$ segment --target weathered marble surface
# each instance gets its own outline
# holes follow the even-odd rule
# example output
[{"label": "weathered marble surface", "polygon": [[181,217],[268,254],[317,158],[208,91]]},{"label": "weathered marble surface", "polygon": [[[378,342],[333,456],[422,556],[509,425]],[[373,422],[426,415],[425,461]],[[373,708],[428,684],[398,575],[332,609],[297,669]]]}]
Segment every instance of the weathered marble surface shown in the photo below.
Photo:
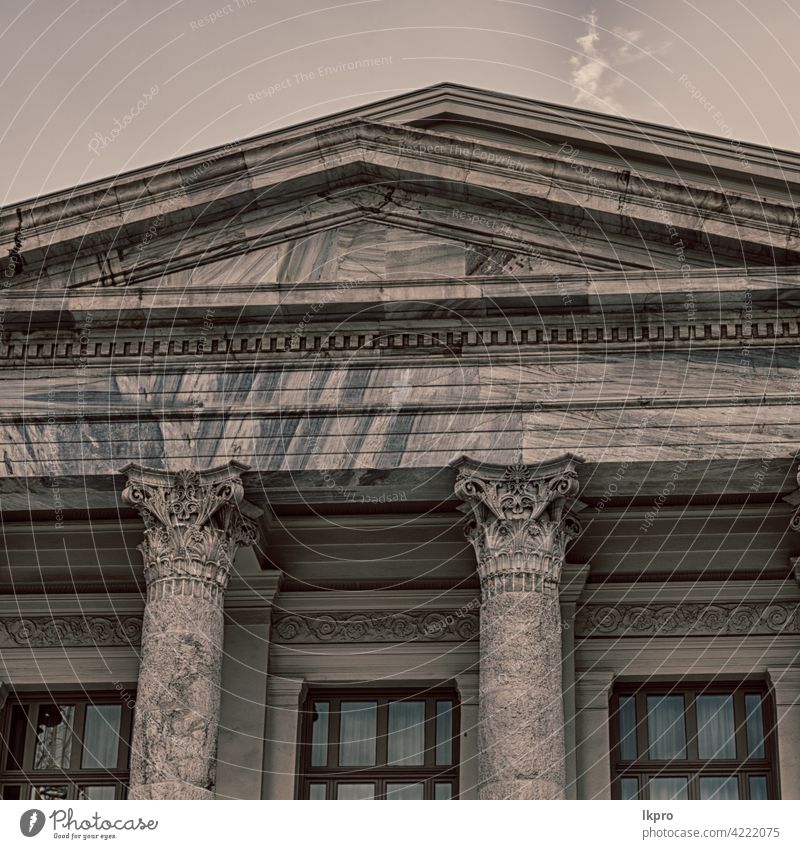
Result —
[{"label": "weathered marble surface", "polygon": [[536,592],[503,593],[484,601],[481,612],[480,657],[480,717],[479,734],[481,799],[562,799],[565,791],[565,757],[563,701],[561,675],[561,616],[557,594]]},{"label": "weathered marble surface", "polygon": [[131,751],[130,799],[189,799],[213,797],[224,633],[223,599],[237,546],[255,541],[255,527],[240,512],[243,496],[239,464],[232,464],[201,472],[179,471],[167,474],[138,466],[125,467],[129,479],[122,498],[138,510],[146,526],[142,551],[147,591],[142,633],[142,653]]}]

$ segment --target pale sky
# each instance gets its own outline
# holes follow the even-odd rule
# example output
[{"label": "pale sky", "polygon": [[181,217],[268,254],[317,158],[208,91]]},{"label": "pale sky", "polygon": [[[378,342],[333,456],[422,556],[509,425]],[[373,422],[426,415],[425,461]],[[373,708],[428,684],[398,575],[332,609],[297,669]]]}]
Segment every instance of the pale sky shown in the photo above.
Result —
[{"label": "pale sky", "polygon": [[[800,100],[800,0],[643,0],[629,3],[618,0],[530,2],[523,0],[194,0],[3,0],[0,33],[2,205],[36,196],[443,81],[485,88],[782,148],[800,150],[797,113]],[[375,60],[369,68],[335,70],[355,60]],[[320,66],[334,66],[333,72],[320,73]]]}]

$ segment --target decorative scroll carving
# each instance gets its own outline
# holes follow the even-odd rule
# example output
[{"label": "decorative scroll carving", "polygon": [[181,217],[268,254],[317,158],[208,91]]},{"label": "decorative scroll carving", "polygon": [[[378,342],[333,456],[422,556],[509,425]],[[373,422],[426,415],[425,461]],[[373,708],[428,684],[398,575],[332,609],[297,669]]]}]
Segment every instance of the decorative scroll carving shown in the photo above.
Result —
[{"label": "decorative scroll carving", "polygon": [[0,618],[0,647],[29,647],[33,648],[59,646],[69,647],[90,646],[138,646],[142,639],[142,617],[78,616],[9,618]]},{"label": "decorative scroll carving", "polygon": [[476,639],[479,633],[479,615],[477,610],[460,609],[440,611],[335,613],[321,612],[298,614],[281,613],[273,616],[273,638],[277,643],[356,642],[390,642],[394,643],[424,641],[462,641]]},{"label": "decorative scroll carving", "polygon": [[586,605],[578,609],[576,616],[576,636],[582,637],[655,635],[668,636],[766,634],[800,634],[800,604],[796,602],[771,603],[743,602],[739,603],[685,603],[650,605]]},{"label": "decorative scroll carving", "polygon": [[579,487],[576,466],[578,459],[568,455],[553,462],[536,466],[516,465],[505,467],[478,464],[465,458],[457,462],[458,472],[455,484],[455,494],[467,503],[471,516],[464,532],[476,551],[482,590],[485,596],[507,591],[554,590],[559,583],[567,544],[580,532],[580,524],[567,511],[568,501],[576,497]]},{"label": "decorative scroll carving", "polygon": [[128,482],[122,494],[123,501],[137,509],[145,524],[145,540],[139,547],[144,559],[144,573],[150,599],[169,594],[197,594],[199,584],[201,593],[220,604],[237,546],[254,544],[258,529],[254,521],[242,513],[244,494],[240,472],[248,467],[232,462],[227,465],[201,472],[183,470],[172,473],[131,464],[121,471],[128,474]]}]

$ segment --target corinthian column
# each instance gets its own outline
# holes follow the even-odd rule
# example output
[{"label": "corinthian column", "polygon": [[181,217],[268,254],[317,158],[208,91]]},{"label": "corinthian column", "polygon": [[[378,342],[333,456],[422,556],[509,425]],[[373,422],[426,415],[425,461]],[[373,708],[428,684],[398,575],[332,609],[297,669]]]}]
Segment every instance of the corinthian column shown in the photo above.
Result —
[{"label": "corinthian column", "polygon": [[253,544],[256,534],[256,523],[242,514],[244,492],[239,474],[248,467],[233,462],[204,472],[182,471],[172,473],[131,464],[122,470],[129,478],[122,495],[123,501],[137,509],[146,527],[142,551],[147,594],[143,625],[140,669],[131,754],[130,799],[200,799],[213,798],[223,642],[223,600],[237,546]]},{"label": "corinthian column", "polygon": [[465,533],[476,551],[482,598],[480,643],[479,712],[479,770],[480,796],[484,799],[560,799],[565,797],[565,750],[561,671],[562,667],[561,617],[558,590],[567,542],[579,532],[578,522],[566,512],[578,490],[576,459],[568,456],[539,466],[510,466],[482,465],[466,458],[457,462],[456,495],[466,502],[465,512],[471,515]]}]

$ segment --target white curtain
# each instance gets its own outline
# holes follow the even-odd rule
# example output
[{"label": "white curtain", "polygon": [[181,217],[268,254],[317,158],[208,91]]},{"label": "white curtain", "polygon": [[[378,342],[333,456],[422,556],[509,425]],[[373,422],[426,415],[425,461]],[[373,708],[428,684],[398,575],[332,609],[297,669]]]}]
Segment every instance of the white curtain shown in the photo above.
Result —
[{"label": "white curtain", "polygon": [[649,755],[651,759],[666,760],[677,758],[684,759],[686,755],[685,747],[684,704],[683,696],[647,696],[648,716]]},{"label": "white curtain", "polygon": [[340,739],[339,743],[340,749],[339,766],[370,766],[375,764],[376,756],[376,737],[377,703],[373,701],[342,701],[341,706]]},{"label": "white curtain", "polygon": [[117,768],[121,712],[121,705],[88,705],[86,711],[84,742],[84,749],[82,761],[83,768],[93,769],[102,768]]},{"label": "white curtain", "polygon": [[703,777],[699,778],[700,800],[736,800],[739,798],[738,789],[738,782],[736,776],[715,776],[711,777]]},{"label": "white curtain", "polygon": [[388,765],[416,766],[424,764],[424,751],[425,703],[421,701],[390,702],[389,707],[388,730]]},{"label": "white curtain", "polygon": [[688,782],[686,777],[668,777],[666,778],[654,778],[649,781],[649,796],[651,800],[684,800],[688,799]]},{"label": "white curtain", "polygon": [[731,695],[700,695],[695,700],[698,731],[698,754],[701,759],[734,759],[736,755],[733,700]]}]

